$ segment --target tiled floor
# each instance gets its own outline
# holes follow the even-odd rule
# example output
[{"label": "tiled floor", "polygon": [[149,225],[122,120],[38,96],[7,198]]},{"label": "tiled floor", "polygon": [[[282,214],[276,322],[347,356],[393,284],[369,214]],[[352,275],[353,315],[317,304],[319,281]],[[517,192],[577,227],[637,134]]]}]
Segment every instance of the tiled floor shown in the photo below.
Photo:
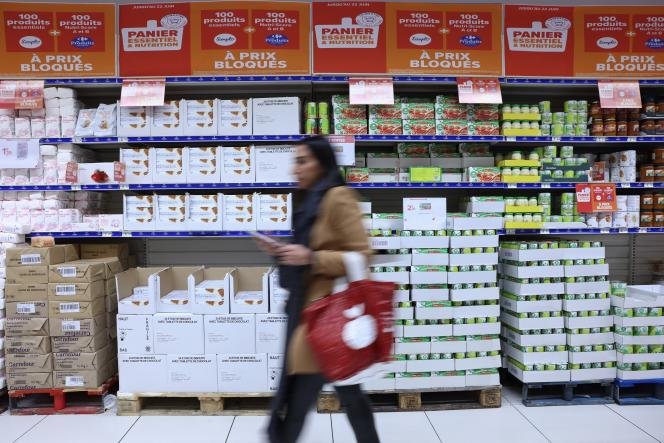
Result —
[{"label": "tiled floor", "polygon": [[[505,387],[502,408],[493,409],[375,414],[381,443],[538,443],[543,442],[566,443],[618,443],[664,442],[664,406],[623,406],[613,405],[527,408],[520,404],[519,393]],[[235,417],[116,417],[110,412],[103,415],[29,417],[0,415],[0,443],[18,442],[23,443],[153,443],[214,443],[264,443],[263,430],[266,424],[266,417]],[[343,414],[316,414],[312,412],[309,416],[300,441],[304,443],[351,443],[355,440],[348,421]]]}]

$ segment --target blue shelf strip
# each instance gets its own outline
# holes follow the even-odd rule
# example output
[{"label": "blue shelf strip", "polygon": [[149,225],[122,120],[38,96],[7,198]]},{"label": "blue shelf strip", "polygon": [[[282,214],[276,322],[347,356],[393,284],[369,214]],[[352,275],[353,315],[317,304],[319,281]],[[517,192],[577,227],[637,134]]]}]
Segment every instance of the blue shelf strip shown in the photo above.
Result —
[{"label": "blue shelf strip", "polygon": [[664,378],[651,379],[633,380],[628,380],[620,379],[616,378],[615,381],[616,385],[620,387],[631,387],[635,385],[642,384],[664,384]]},{"label": "blue shelf strip", "polygon": [[[0,185],[0,191],[76,191],[80,190],[95,191],[118,191],[181,190],[217,190],[266,189],[290,189],[296,187],[296,183],[284,182],[282,183],[199,183],[177,184],[106,184],[84,185]],[[398,183],[370,182],[368,183],[347,183],[351,187],[361,189],[531,189],[535,190],[546,189],[564,189],[568,190],[575,189],[576,183],[480,183],[458,182],[422,183]],[[652,182],[646,183],[638,182],[636,183],[616,183],[617,189],[664,189],[664,182]]]},{"label": "blue shelf strip", "polygon": [[[251,233],[244,231],[116,231],[110,232],[91,231],[87,232],[33,232],[25,236],[50,236],[58,238],[93,238],[116,237],[157,238],[190,237],[215,237],[238,238],[250,237]],[[593,228],[583,229],[553,229],[545,230],[537,229],[497,230],[497,235],[570,235],[577,234],[581,235],[604,234],[664,234],[664,228],[607,228],[603,229]],[[289,231],[270,231],[265,233],[271,236],[286,237],[293,234]]]},{"label": "blue shelf strip", "polygon": [[[27,236],[51,236],[57,238],[92,238],[115,237],[135,237],[139,238],[164,237],[230,237],[235,238],[250,237],[251,233],[244,231],[116,231],[110,232],[91,231],[87,232],[33,232]],[[265,231],[271,236],[286,237],[291,235],[291,231]]]},{"label": "blue shelf strip", "polygon": [[[269,76],[184,76],[166,77],[166,84],[190,84],[215,82],[252,83],[263,83],[267,82],[274,83],[347,83],[349,76],[343,75],[271,75]],[[597,84],[597,79],[577,78],[532,78],[502,77],[498,79],[502,85],[562,85],[593,86]],[[89,85],[118,85],[122,84],[123,79],[118,77],[101,77],[97,78],[77,78],[45,79],[45,86],[61,85],[66,86]],[[406,75],[396,75],[392,76],[394,83],[456,83],[456,76]],[[643,86],[656,85],[664,85],[664,79],[643,79],[638,81]]]},{"label": "blue shelf strip", "polygon": [[[400,142],[474,142],[497,143],[620,143],[664,143],[664,136],[612,137],[578,137],[522,136],[518,137],[500,136],[454,136],[432,135],[355,135],[356,143],[377,142],[393,143]],[[296,142],[306,136],[299,134],[290,135],[257,135],[235,136],[224,135],[210,136],[157,136],[135,137],[93,137],[71,138],[41,138],[39,143],[46,144],[71,143],[84,144],[154,143],[190,143],[213,142],[237,142],[241,143],[264,142]]]}]

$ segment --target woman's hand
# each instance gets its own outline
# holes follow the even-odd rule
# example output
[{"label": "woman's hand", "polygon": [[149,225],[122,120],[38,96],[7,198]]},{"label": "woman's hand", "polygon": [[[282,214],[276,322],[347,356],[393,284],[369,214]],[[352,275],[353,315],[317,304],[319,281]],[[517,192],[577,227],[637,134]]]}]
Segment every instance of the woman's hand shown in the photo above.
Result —
[{"label": "woman's hand", "polygon": [[284,245],[278,248],[277,249],[277,257],[280,264],[294,266],[302,266],[311,264],[312,258],[312,251],[308,248],[301,245],[291,244],[289,245]]}]

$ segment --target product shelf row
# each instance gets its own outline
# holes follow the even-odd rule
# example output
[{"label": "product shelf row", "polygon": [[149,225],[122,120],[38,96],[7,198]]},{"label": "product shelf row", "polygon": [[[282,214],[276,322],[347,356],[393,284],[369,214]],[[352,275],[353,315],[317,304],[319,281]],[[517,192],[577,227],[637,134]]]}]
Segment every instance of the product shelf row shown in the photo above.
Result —
[{"label": "product shelf row", "polygon": [[[249,232],[243,231],[111,231],[107,232],[97,231],[88,231],[84,232],[33,232],[25,236],[51,236],[57,238],[68,238],[72,239],[125,237],[138,238],[166,238],[199,237],[245,238],[253,235]],[[564,235],[579,234],[583,235],[604,234],[664,234],[664,228],[580,228],[576,229],[526,229],[496,230],[497,235]],[[287,237],[291,235],[291,231],[261,231],[275,237]]]},{"label": "product shelf row", "polygon": [[[349,76],[327,75],[278,75],[276,76],[201,76],[179,77],[165,77],[166,84],[185,84],[208,83],[212,82],[219,83],[227,82],[240,83],[342,83],[348,82]],[[569,85],[592,86],[597,84],[598,79],[582,78],[534,78],[500,77],[499,82],[504,85]],[[117,77],[100,77],[98,78],[78,78],[46,79],[44,84],[48,86],[57,85],[105,85],[109,86],[122,84],[123,78]],[[457,78],[452,76],[426,76],[399,75],[391,77],[395,83],[456,83]],[[664,79],[643,79],[639,81],[640,85],[664,85]]]},{"label": "product shelf row", "polygon": [[[354,135],[355,143],[364,143],[379,142],[386,143],[409,142],[480,142],[503,143],[623,143],[664,143],[664,135],[658,136],[635,136],[627,137],[623,136],[607,137],[581,136],[563,136],[559,137],[543,136],[455,136],[433,135]],[[307,136],[303,134],[293,135],[254,135],[232,136],[227,135],[209,136],[156,136],[134,137],[85,137],[63,138],[40,138],[40,144],[72,143],[92,145],[97,144],[146,143],[187,143],[210,142],[238,142],[242,143],[259,142],[295,142]]]},{"label": "product shelf row", "polygon": [[[62,184],[52,185],[0,185],[0,191],[132,191],[155,190],[219,190],[230,189],[234,190],[251,189],[292,189],[296,187],[296,183],[286,182],[282,183],[191,183],[175,184],[171,183],[153,184],[109,184],[75,185]],[[577,183],[485,183],[463,182],[415,183],[395,183],[372,182],[368,183],[348,183],[349,187],[360,189],[523,189],[537,190],[542,189],[575,190]],[[633,183],[614,183],[617,189],[664,189],[664,182],[635,182]]]}]

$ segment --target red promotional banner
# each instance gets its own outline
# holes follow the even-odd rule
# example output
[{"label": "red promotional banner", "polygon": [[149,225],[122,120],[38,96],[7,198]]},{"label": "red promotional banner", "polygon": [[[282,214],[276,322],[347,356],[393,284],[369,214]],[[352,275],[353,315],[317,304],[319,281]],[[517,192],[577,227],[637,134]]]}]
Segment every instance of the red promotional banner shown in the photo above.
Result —
[{"label": "red promotional banner", "polygon": [[44,104],[44,80],[29,80],[27,81],[0,81],[0,109],[34,109],[43,108]]},{"label": "red promotional banner", "polygon": [[573,75],[574,51],[574,40],[573,15],[574,7],[506,5],[504,21],[505,33],[505,75],[513,76],[565,77]]},{"label": "red promotional banner", "polygon": [[599,81],[598,86],[601,108],[641,108],[642,104],[641,99],[640,86],[638,81],[612,81]]},{"label": "red promotional banner", "polygon": [[120,5],[119,23],[120,29],[120,76],[136,76],[191,75],[190,10],[189,3],[157,3],[153,4],[130,4]]},{"label": "red promotional banner", "polygon": [[0,26],[0,76],[11,77],[73,77],[116,76],[115,37],[115,4],[94,4],[0,3],[0,15],[2,19]]},{"label": "red promotional banner", "polygon": [[473,104],[502,104],[502,97],[500,83],[497,78],[481,78],[457,77],[457,88],[460,103]]},{"label": "red promotional banner", "polygon": [[664,9],[660,6],[613,6],[609,8],[601,6],[576,6],[574,10],[574,26],[581,34],[575,44],[574,75],[584,77],[662,77],[664,73]]},{"label": "red promotional banner", "polygon": [[616,188],[615,184],[611,183],[593,184],[595,183],[584,183],[576,185],[577,208],[579,213],[604,212],[614,212],[617,210],[616,195]]},{"label": "red promotional banner", "polygon": [[382,2],[313,2],[314,51],[313,72],[318,73],[389,73],[455,75],[502,75],[502,63],[500,51],[500,42],[502,7],[496,4],[461,4]]}]

